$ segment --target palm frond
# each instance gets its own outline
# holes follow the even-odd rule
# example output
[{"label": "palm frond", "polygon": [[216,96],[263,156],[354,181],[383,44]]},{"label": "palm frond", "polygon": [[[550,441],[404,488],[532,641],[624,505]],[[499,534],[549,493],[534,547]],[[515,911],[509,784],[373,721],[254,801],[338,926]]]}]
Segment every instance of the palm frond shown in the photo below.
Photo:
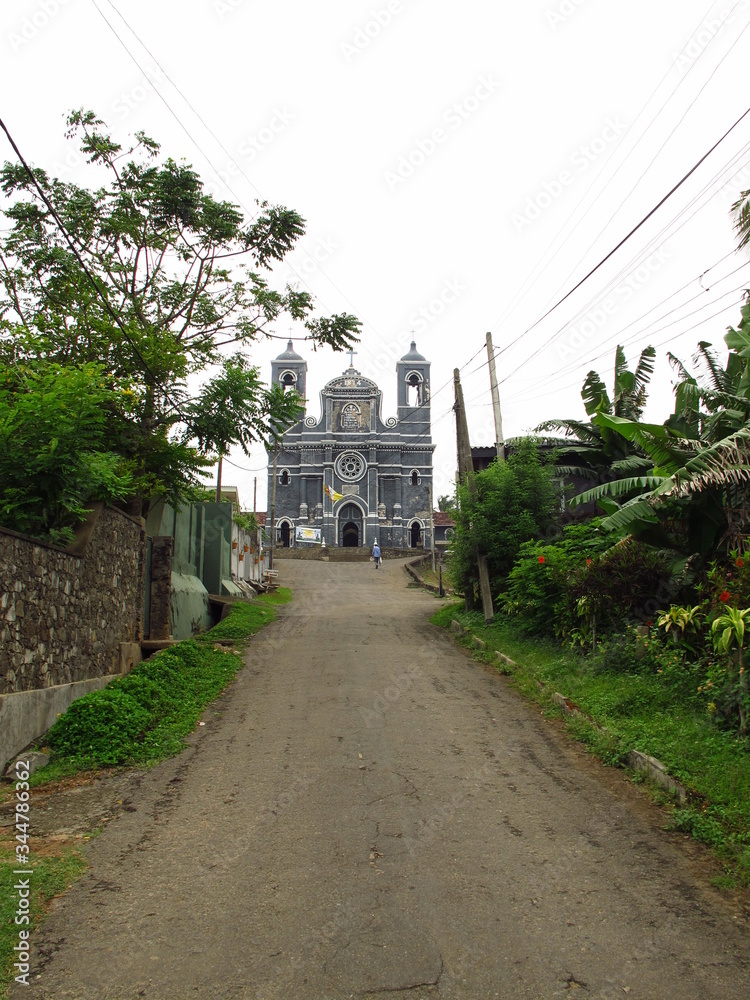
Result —
[{"label": "palm frond", "polygon": [[666,496],[684,497],[711,488],[750,482],[750,424],[746,426],[710,447],[701,449],[697,454],[665,481],[657,492]]},{"label": "palm frond", "polygon": [[575,437],[582,442],[593,445],[601,445],[601,434],[592,425],[580,421],[568,419],[546,421],[534,428],[535,433],[554,431],[563,433],[568,437]]},{"label": "palm frond", "polygon": [[681,381],[687,381],[695,383],[695,379],[686,368],[680,359],[679,359],[669,351],[667,353],[667,357],[672,367],[676,369],[681,377]]},{"label": "palm frond", "polygon": [[571,499],[570,506],[572,507],[582,503],[587,503],[598,500],[601,496],[619,497],[637,490],[642,491],[652,491],[661,485],[666,477],[650,475],[633,477],[611,481],[584,492]]},{"label": "palm frond", "polygon": [[632,533],[639,525],[643,526],[658,523],[658,518],[648,500],[638,497],[624,505],[613,514],[603,520],[601,526],[605,531],[627,531]]},{"label": "palm frond", "polygon": [[610,467],[613,473],[621,474],[633,472],[650,470],[653,466],[653,462],[648,457],[639,455],[632,455],[618,461],[613,462]]},{"label": "palm frond", "polygon": [[645,403],[647,388],[654,370],[656,354],[655,347],[649,346],[642,351],[634,375],[635,386],[634,391],[634,395],[639,417]]},{"label": "palm frond", "polygon": [[732,205],[732,211],[734,215],[734,226],[739,238],[738,248],[743,249],[750,241],[750,191],[741,192],[740,198]]},{"label": "palm frond", "polygon": [[610,399],[605,385],[598,373],[592,370],[587,375],[581,390],[581,395],[587,414],[590,416],[600,411],[611,412],[612,407]]},{"label": "palm frond", "polygon": [[693,360],[698,364],[702,362],[705,369],[707,369],[706,375],[710,380],[713,389],[719,392],[727,391],[730,387],[728,386],[726,372],[722,369],[719,361],[709,342],[703,341],[698,343],[698,348]]}]

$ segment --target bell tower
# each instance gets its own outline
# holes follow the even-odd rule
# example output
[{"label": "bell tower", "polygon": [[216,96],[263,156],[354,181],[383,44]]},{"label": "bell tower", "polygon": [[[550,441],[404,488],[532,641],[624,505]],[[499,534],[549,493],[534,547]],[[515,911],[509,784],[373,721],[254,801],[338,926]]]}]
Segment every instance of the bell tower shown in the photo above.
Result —
[{"label": "bell tower", "polygon": [[403,356],[397,364],[397,407],[398,419],[406,434],[425,435],[429,438],[430,428],[430,363],[417,351],[415,341],[411,341],[409,352]]},{"label": "bell tower", "polygon": [[294,389],[302,399],[303,407],[306,403],[306,384],[307,364],[301,356],[295,352],[291,338],[284,352],[271,362],[272,374],[272,383],[281,385],[285,391]]}]

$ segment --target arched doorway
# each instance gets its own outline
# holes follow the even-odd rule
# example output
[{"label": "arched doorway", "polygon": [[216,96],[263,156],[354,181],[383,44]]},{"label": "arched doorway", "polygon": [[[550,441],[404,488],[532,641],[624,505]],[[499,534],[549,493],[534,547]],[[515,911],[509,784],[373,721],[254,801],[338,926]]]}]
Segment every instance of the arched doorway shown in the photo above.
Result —
[{"label": "arched doorway", "polygon": [[354,504],[346,504],[339,512],[338,516],[340,529],[340,545],[343,547],[358,547],[362,545],[362,512],[358,506]]},{"label": "arched doorway", "polygon": [[281,546],[286,548],[290,547],[291,531],[290,525],[288,521],[283,521],[280,526],[280,538]]},{"label": "arched doorway", "polygon": [[410,531],[410,544],[412,548],[421,547],[421,535],[422,529],[419,522],[416,521],[412,523]]}]

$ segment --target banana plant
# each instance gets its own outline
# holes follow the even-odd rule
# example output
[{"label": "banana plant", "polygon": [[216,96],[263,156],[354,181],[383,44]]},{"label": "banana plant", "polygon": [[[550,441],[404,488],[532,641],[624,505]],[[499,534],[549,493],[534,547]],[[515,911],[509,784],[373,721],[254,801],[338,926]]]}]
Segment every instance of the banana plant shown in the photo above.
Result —
[{"label": "banana plant", "polygon": [[580,392],[589,421],[573,419],[550,420],[539,425],[535,431],[562,433],[571,439],[571,445],[560,450],[561,461],[557,470],[564,475],[577,475],[588,479],[642,471],[649,466],[648,458],[610,428],[600,425],[593,418],[602,412],[623,419],[639,420],[646,402],[649,382],[654,369],[655,349],[649,346],[643,350],[634,371],[629,371],[623,347],[617,346],[615,358],[612,398],[598,373],[592,370],[587,375]]},{"label": "banana plant", "polygon": [[746,620],[750,615],[750,608],[742,610],[728,606],[722,615],[715,619],[711,627],[715,650],[728,654],[737,646],[738,685],[739,689],[738,705],[740,720],[740,734],[744,736],[748,731],[747,711],[750,700],[748,696],[748,686],[744,663],[744,647],[746,631]]}]

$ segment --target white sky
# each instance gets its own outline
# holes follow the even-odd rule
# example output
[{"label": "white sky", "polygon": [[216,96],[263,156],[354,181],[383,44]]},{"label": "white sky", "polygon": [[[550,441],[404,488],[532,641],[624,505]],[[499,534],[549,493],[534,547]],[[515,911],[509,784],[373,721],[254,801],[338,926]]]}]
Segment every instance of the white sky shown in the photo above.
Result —
[{"label": "white sky", "polygon": [[[631,361],[650,343],[660,355],[646,418],[661,422],[673,409],[667,349],[688,363],[699,339],[709,340],[724,353],[723,333],[739,319],[740,290],[750,284],[749,256],[736,254],[729,205],[750,183],[750,116],[743,121],[681,188],[612,259],[545,320],[524,332],[613,248],[748,109],[744,82],[750,54],[750,0],[495,0],[346,0],[274,0],[5,0],[0,7],[0,114],[27,158],[55,174],[87,182],[63,136],[65,112],[80,105],[97,111],[121,141],[141,129],[162,143],[162,153],[192,163],[216,195],[238,202],[251,215],[257,196],[296,209],[307,219],[307,235],[276,278],[298,280],[315,295],[322,315],[347,310],[364,320],[364,332],[355,365],[381,385],[385,416],[395,415],[395,360],[407,351],[412,328],[419,349],[432,363],[436,494],[450,492],[455,466],[452,370],[461,366],[473,445],[489,445],[495,440],[483,344],[489,329],[497,350],[505,436],[515,436],[552,417],[585,417],[579,387],[592,366],[610,383],[615,344],[624,343]],[[252,507],[253,479],[258,476],[258,510],[266,507],[265,452],[259,447],[249,456],[233,452],[223,481],[239,485],[243,506]],[[319,416],[319,390],[348,365],[348,357],[295,345],[308,362],[308,412]],[[285,342],[265,341],[250,354],[266,375]],[[141,65],[137,66],[101,17],[98,6]],[[284,322],[275,333],[303,335]]]}]

